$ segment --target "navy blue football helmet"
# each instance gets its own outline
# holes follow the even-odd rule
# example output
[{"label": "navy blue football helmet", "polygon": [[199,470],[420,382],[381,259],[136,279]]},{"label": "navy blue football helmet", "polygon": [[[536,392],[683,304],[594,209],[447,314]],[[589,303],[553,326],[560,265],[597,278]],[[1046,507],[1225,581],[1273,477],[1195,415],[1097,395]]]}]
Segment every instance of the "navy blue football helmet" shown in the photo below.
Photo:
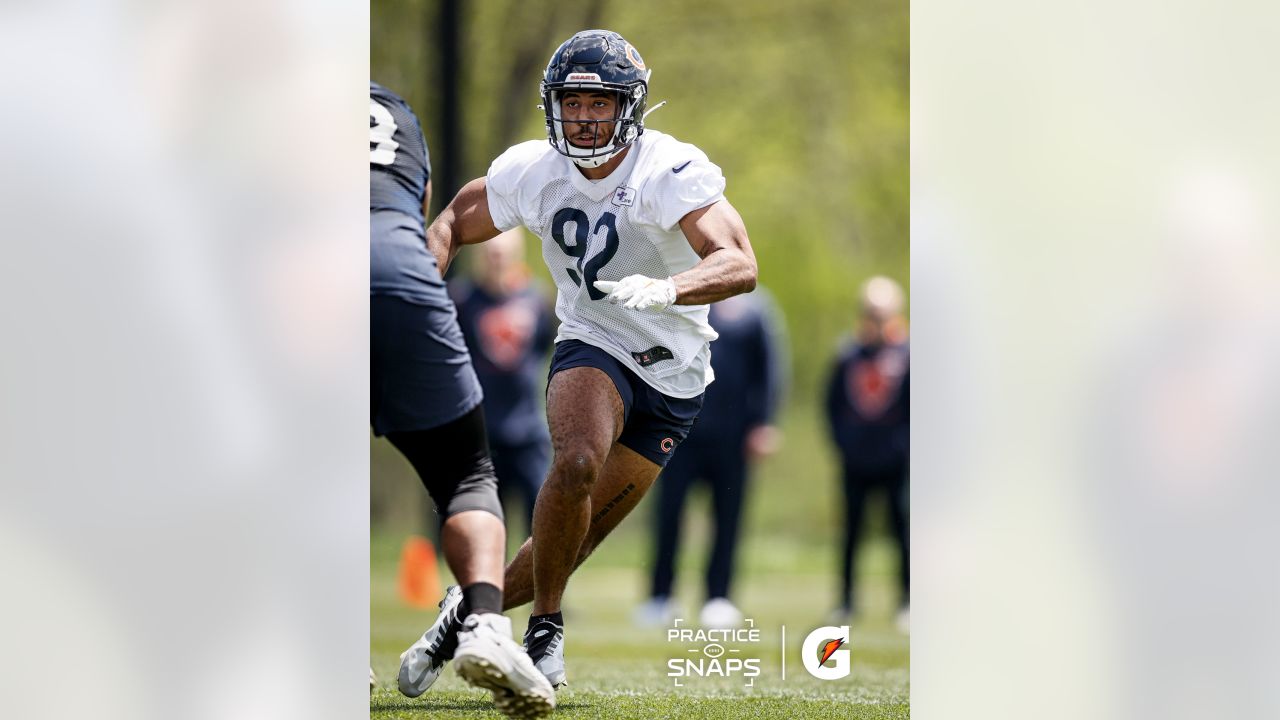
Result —
[{"label": "navy blue football helmet", "polygon": [[[616,32],[604,30],[587,30],[576,34],[557,49],[550,59],[541,84],[541,92],[549,142],[559,152],[581,167],[591,168],[600,166],[629,146],[642,134],[650,73],[637,50]],[[614,93],[617,100],[614,120],[595,121],[598,136],[600,123],[613,122],[612,138],[600,147],[579,147],[571,144],[566,136],[560,112],[560,95],[566,91],[602,91]]]}]

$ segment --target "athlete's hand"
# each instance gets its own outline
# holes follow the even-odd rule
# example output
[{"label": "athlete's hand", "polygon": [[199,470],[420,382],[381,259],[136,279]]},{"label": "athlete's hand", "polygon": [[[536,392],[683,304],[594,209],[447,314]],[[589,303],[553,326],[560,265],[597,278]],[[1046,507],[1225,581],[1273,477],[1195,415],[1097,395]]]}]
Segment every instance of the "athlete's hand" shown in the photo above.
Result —
[{"label": "athlete's hand", "polygon": [[619,281],[596,281],[593,287],[602,292],[608,293],[607,300],[614,304],[621,304],[625,308],[639,310],[662,310],[674,304],[677,292],[674,283],[671,279],[656,279],[637,274],[626,277]]}]

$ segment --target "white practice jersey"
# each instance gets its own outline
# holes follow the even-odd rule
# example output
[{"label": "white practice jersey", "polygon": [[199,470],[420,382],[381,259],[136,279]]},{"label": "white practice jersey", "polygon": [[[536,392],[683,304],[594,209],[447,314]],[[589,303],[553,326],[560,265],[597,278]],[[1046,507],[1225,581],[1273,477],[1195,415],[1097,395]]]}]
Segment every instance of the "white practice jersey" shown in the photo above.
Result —
[{"label": "white practice jersey", "polygon": [[522,225],[543,239],[543,255],[558,289],[556,312],[561,324],[556,340],[576,339],[605,350],[657,390],[671,397],[688,398],[701,394],[712,379],[709,344],[717,335],[708,323],[708,305],[674,305],[662,311],[635,311],[608,302],[592,283],[602,280],[616,281],[635,273],[663,280],[690,268],[700,261],[677,224],[686,214],[722,199],[725,183],[721,170],[697,148],[656,131],[646,130],[631,148],[620,166],[604,180],[590,182],[573,163],[543,140],[526,142],[512,147],[493,162],[486,177],[489,210],[496,226],[503,231]]}]

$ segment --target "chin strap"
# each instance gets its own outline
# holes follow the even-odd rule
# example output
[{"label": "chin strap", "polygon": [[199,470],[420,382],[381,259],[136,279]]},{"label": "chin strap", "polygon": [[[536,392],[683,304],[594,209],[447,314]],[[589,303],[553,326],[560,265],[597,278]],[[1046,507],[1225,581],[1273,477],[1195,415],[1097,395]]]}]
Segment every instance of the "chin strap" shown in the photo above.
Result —
[{"label": "chin strap", "polygon": [[568,156],[571,161],[578,166],[584,168],[593,168],[598,167],[604,164],[620,153],[622,149],[618,149],[604,155],[599,155],[592,157],[580,157]]}]

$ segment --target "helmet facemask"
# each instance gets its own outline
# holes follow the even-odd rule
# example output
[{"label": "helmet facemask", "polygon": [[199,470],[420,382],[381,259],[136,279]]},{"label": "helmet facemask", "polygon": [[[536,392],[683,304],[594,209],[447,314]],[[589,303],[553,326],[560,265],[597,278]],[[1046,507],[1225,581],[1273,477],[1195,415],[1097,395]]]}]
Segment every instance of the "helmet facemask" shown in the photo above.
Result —
[{"label": "helmet facemask", "polygon": [[[628,85],[601,82],[597,79],[549,84],[543,81],[541,88],[549,142],[561,153],[583,168],[595,168],[601,166],[630,146],[643,133],[643,118],[647,95],[646,82],[638,82]],[[613,119],[601,120],[565,120],[561,114],[560,99],[565,92],[589,93],[598,92],[612,93],[616,99]],[[591,147],[582,147],[572,144],[565,132],[565,123],[572,125],[593,125],[596,132]],[[601,125],[613,123],[613,133],[603,145],[598,144]],[[644,75],[647,82],[649,73]]]}]

